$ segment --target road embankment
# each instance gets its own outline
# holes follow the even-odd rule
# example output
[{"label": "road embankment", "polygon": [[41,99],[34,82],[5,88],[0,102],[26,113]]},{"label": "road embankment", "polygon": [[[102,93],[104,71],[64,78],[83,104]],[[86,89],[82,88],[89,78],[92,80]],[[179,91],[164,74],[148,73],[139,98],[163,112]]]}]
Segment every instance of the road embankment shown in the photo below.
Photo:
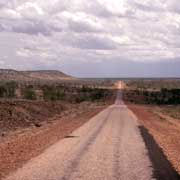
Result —
[{"label": "road embankment", "polygon": [[[180,144],[179,138],[180,136],[180,121],[170,118],[166,116],[160,116],[154,111],[155,107],[151,105],[143,105],[131,104],[127,104],[128,108],[136,115],[141,124],[140,130],[143,136],[144,136],[144,140],[147,145],[149,144],[150,139],[152,139],[152,141],[158,143],[155,145],[151,146],[150,155],[154,149],[155,150],[154,154],[158,154],[155,152],[159,151],[157,147],[159,145],[160,149],[167,159],[178,172],[180,174]],[[153,138],[148,138],[151,136]],[[155,161],[156,165],[157,167],[157,163]],[[169,163],[165,163],[163,164],[167,164]],[[164,158],[159,158],[162,159]],[[172,165],[167,165],[170,166]]]},{"label": "road embankment", "polygon": [[59,140],[67,136],[73,131],[88,121],[92,117],[103,109],[107,107],[107,104],[101,103],[95,103],[93,104],[85,103],[81,105],[77,105],[76,109],[71,109],[60,115],[56,114],[49,119],[51,120],[45,119],[41,122],[40,126],[31,126],[24,128],[19,128],[16,130],[5,135],[0,137],[0,179],[20,167],[30,159],[42,153],[45,149],[53,144]]}]

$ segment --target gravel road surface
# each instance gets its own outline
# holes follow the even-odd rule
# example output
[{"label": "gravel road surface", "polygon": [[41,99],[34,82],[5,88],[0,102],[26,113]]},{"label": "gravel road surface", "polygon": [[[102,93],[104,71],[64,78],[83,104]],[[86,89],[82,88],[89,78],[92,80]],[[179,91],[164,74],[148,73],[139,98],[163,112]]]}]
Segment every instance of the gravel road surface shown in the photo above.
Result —
[{"label": "gravel road surface", "polygon": [[101,112],[81,127],[65,138],[52,146],[39,156],[31,160],[21,168],[5,179],[8,180],[148,180],[152,179],[153,173],[152,165],[148,156],[148,153],[138,128],[138,123],[135,117],[129,109],[125,106],[121,100],[121,91],[119,90],[115,104]]}]

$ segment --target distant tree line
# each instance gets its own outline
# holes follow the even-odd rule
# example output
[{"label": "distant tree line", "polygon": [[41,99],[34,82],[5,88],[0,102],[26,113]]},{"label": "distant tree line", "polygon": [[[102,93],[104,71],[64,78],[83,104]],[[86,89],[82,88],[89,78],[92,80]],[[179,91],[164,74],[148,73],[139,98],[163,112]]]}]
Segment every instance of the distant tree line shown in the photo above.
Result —
[{"label": "distant tree line", "polygon": [[128,101],[136,103],[153,104],[180,104],[180,89],[169,89],[163,88],[159,91],[155,91],[141,90],[128,90],[124,91],[124,98],[127,102]]},{"label": "distant tree line", "polygon": [[112,92],[110,90],[98,88],[92,88],[84,86],[78,87],[53,86],[47,86],[47,85],[42,88],[44,100],[62,100],[74,103],[77,103],[85,101],[94,101],[107,98],[111,96],[112,94]]},{"label": "distant tree line", "polygon": [[[19,84],[16,82],[11,81],[13,82],[6,82],[0,83],[0,98],[8,98],[6,99],[13,98],[17,98],[31,100],[38,100],[53,101],[57,101],[61,100],[66,101],[73,103],[79,103],[85,101],[96,101],[108,98],[112,96],[112,90],[105,89],[87,85],[73,85],[73,86],[66,84],[36,84],[28,84],[30,83],[24,84]],[[19,92],[19,95],[17,95],[17,92]]]},{"label": "distant tree line", "polygon": [[129,88],[143,90],[158,90],[160,91],[162,89],[179,89],[180,87],[180,79],[139,79],[135,80],[132,80],[126,81],[126,84]]}]

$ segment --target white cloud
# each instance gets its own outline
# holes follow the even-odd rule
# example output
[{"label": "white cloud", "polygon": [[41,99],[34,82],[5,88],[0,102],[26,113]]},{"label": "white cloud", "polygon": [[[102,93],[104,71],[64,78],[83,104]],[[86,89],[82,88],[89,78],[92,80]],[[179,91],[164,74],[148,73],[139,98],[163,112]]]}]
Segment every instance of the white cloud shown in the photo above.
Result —
[{"label": "white cloud", "polygon": [[17,12],[21,14],[24,18],[30,19],[34,19],[38,18],[38,17],[43,15],[44,13],[41,7],[40,7],[35,3],[29,2],[27,2],[21,5],[16,8]]},{"label": "white cloud", "polygon": [[4,8],[0,10],[0,18],[7,19],[5,18],[10,19],[20,19],[21,18],[21,14],[16,11],[12,9],[11,9]]},{"label": "white cloud", "polygon": [[[178,0],[102,0],[94,0],[90,1],[84,0],[32,0],[0,0],[0,33],[7,32],[15,36],[22,37],[23,41],[20,45],[14,41],[12,46],[11,40],[6,37],[6,47],[7,51],[13,51],[18,57],[31,59],[32,63],[34,57],[39,58],[39,62],[46,63],[43,59],[52,59],[63,62],[71,61],[84,62],[86,61],[101,62],[108,60],[110,63],[114,59],[119,59],[119,61],[126,59],[131,60],[147,62],[159,60],[164,61],[168,59],[178,59],[180,51],[180,8]],[[0,46],[5,47],[1,43]],[[3,43],[5,40],[3,37]]]},{"label": "white cloud", "polygon": [[25,58],[31,57],[31,52],[29,50],[25,49],[21,49],[16,51],[16,55],[22,57],[27,57]]}]

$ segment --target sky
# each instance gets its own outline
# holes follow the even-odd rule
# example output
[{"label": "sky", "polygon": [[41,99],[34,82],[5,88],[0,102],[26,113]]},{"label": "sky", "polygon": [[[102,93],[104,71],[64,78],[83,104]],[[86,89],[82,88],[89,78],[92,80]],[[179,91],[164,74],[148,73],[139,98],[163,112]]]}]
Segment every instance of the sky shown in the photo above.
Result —
[{"label": "sky", "polygon": [[0,68],[4,68],[22,70],[34,70],[45,69],[60,70],[68,74],[79,77],[180,77],[180,9],[179,0],[0,0]]}]

